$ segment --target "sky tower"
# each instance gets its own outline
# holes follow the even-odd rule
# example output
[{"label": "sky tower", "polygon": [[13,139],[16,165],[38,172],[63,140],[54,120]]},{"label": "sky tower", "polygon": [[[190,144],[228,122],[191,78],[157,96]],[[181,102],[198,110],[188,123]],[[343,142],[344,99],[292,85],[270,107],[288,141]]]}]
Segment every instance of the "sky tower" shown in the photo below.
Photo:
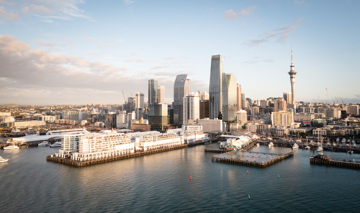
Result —
[{"label": "sky tower", "polygon": [[294,104],[295,102],[295,88],[294,90],[295,78],[296,73],[295,71],[293,61],[293,56],[292,47],[291,50],[291,59],[290,72],[287,73],[290,75],[291,91],[291,100],[292,98],[291,102],[293,102],[290,104]]}]

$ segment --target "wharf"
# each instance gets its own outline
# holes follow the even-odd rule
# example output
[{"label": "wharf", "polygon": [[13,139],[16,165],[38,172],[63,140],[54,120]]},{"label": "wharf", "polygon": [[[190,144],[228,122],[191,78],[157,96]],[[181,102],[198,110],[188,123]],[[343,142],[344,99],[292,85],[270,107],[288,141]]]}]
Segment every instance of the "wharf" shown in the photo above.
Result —
[{"label": "wharf", "polygon": [[97,159],[85,161],[77,161],[70,159],[57,157],[53,155],[49,156],[47,156],[45,160],[53,162],[67,165],[77,167],[81,167],[99,164],[115,161],[132,158],[144,156],[158,153],[163,152],[171,151],[188,147],[188,145],[187,144],[183,144],[177,146],[159,149],[152,150],[141,152],[136,152],[132,154],[123,155],[119,156],[106,158],[102,159]]},{"label": "wharf", "polygon": [[231,150],[223,149],[219,149],[221,148],[217,149],[205,148],[205,152],[209,152],[220,153],[224,153],[229,152],[234,150],[230,149]]},{"label": "wharf", "polygon": [[324,158],[320,158],[316,156],[310,158],[310,164],[324,165],[326,166],[339,167],[353,169],[360,169],[360,163],[358,162],[353,161],[349,160],[342,160],[344,161],[337,160],[333,160]]},{"label": "wharf", "polygon": [[240,151],[236,153],[228,153],[224,154],[216,155],[212,157],[212,161],[225,163],[234,164],[239,164],[248,166],[261,167],[265,167],[269,166],[293,156],[294,154],[295,153],[291,152],[282,155],[278,154],[266,153],[252,152],[248,152]]}]

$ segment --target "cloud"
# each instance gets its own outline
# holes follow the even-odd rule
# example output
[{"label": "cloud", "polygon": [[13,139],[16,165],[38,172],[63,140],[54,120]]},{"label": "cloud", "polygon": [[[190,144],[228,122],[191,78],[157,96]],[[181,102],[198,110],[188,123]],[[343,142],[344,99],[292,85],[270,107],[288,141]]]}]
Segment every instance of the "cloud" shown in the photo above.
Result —
[{"label": "cloud", "polygon": [[85,37],[87,38],[83,38],[88,41],[93,41],[97,39],[90,37]]},{"label": "cloud", "polygon": [[147,60],[143,59],[128,59],[124,61],[129,62],[135,62],[140,63],[147,62]]},{"label": "cloud", "polygon": [[267,42],[273,39],[277,40],[277,42],[285,42],[289,36],[289,34],[299,27],[302,24],[295,24],[290,26],[276,29],[272,30],[268,30],[268,31],[260,35],[259,34],[259,39],[248,40],[246,43],[246,44],[251,45],[256,45]]},{"label": "cloud", "polygon": [[36,5],[32,4],[31,6],[31,10],[32,9],[39,12],[45,13],[49,13],[51,12],[47,7],[40,5]]},{"label": "cloud", "polygon": [[161,65],[157,66],[154,66],[150,69],[161,69],[171,67],[168,65]]},{"label": "cloud", "polygon": [[131,4],[135,2],[136,1],[130,0],[123,0],[123,2],[127,4]]},{"label": "cloud", "polygon": [[292,3],[299,5],[305,4],[305,0],[294,0],[294,2]]},{"label": "cloud", "polygon": [[132,55],[139,55],[141,54],[137,52],[133,52],[135,53],[132,53]]},{"label": "cloud", "polygon": [[273,63],[276,61],[273,59],[261,59],[257,57],[254,58],[250,60],[245,61],[243,62],[249,64],[264,63]]},{"label": "cloud", "polygon": [[245,9],[243,9],[237,13],[231,9],[224,12],[224,17],[226,20],[230,20],[238,18],[242,16],[249,15],[253,13],[255,11],[256,7],[254,5],[253,7],[249,7]]},{"label": "cloud", "polygon": [[61,35],[61,38],[66,39],[67,37],[65,35]]},{"label": "cloud", "polygon": [[3,18],[7,20],[19,20],[21,19],[19,14],[17,12],[16,14],[11,12],[8,13],[5,11],[3,6],[1,6],[0,9],[0,18]]},{"label": "cloud", "polygon": [[27,104],[61,104],[88,103],[101,101],[108,103],[114,100],[118,104],[121,88],[125,91],[147,91],[147,76],[134,77],[127,74],[128,67],[120,67],[98,61],[92,61],[77,57],[53,54],[48,51],[38,49],[34,49],[29,45],[10,35],[0,35],[0,84],[2,89],[0,92],[0,100],[2,103],[7,102],[13,102]]},{"label": "cloud", "polygon": [[0,0],[0,4],[8,4],[8,2],[4,0]]},{"label": "cloud", "polygon": [[50,46],[51,47],[56,45],[56,43],[52,42],[47,42],[35,41],[35,43],[36,43],[43,46]]},{"label": "cloud", "polygon": [[29,11],[29,7],[23,7],[22,10],[24,13],[28,13]]},{"label": "cloud", "polygon": [[163,59],[167,60],[173,60],[175,58],[173,57],[167,57]]},{"label": "cloud", "polygon": [[96,53],[98,52],[89,52],[90,55],[101,55],[106,54],[104,52]]}]

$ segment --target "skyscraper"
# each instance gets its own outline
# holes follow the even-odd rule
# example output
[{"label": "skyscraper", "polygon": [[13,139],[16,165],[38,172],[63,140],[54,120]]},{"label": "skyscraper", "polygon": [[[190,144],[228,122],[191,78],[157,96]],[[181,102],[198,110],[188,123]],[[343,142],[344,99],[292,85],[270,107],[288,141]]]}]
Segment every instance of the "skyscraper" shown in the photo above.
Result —
[{"label": "skyscraper", "polygon": [[174,101],[173,105],[174,111],[174,123],[177,124],[182,124],[183,122],[183,99],[191,90],[190,79],[187,79],[187,74],[179,74],[181,75],[177,75],[174,84]]},{"label": "skyscraper", "polygon": [[144,94],[142,93],[137,92],[135,96],[135,108],[144,108]]},{"label": "skyscraper", "polygon": [[286,101],[282,98],[278,98],[278,99],[274,101],[274,112],[284,111],[286,112],[287,110],[287,106]]},{"label": "skyscraper", "polygon": [[237,80],[234,74],[229,74],[223,73],[222,92],[222,105],[223,103],[222,110],[222,120],[227,121],[232,121],[236,120],[237,106]]},{"label": "skyscraper", "polygon": [[211,119],[218,118],[219,115],[222,111],[222,85],[223,63],[223,58],[219,55],[213,55],[211,59],[210,83],[209,86],[209,118]]},{"label": "skyscraper", "polygon": [[241,105],[243,110],[246,110],[246,100],[245,93],[241,93]]},{"label": "skyscraper", "polygon": [[296,73],[294,67],[293,61],[293,57],[292,48],[291,51],[291,59],[290,72],[287,73],[290,75],[291,91],[291,104],[294,104],[295,102],[295,90],[294,86],[295,82],[295,77]]},{"label": "skyscraper", "polygon": [[153,79],[149,79],[151,80],[148,80],[148,106],[153,105],[157,102],[158,98],[158,81]]},{"label": "skyscraper", "polygon": [[288,93],[284,92],[283,95],[283,97],[287,103],[288,104],[292,104],[291,93]]},{"label": "skyscraper", "polygon": [[241,100],[241,85],[238,84],[237,87],[237,110],[238,110],[242,109]]},{"label": "skyscraper", "polygon": [[183,104],[184,108],[183,113],[183,123],[186,124],[187,124],[189,120],[195,120],[200,118],[200,111],[199,113],[200,108],[199,103],[200,105],[199,97],[199,93],[197,92],[193,93],[189,93],[186,97],[183,98]]},{"label": "skyscraper", "polygon": [[164,100],[165,87],[163,86],[158,86],[158,98],[157,103],[165,103]]}]

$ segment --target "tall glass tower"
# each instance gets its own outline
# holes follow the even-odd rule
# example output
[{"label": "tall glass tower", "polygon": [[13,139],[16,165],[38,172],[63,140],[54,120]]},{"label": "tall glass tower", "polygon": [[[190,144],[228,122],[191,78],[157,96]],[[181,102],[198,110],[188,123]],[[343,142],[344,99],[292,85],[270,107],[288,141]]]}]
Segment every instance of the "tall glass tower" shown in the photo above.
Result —
[{"label": "tall glass tower", "polygon": [[148,80],[148,104],[149,106],[151,105],[155,105],[153,104],[157,103],[158,97],[158,81],[153,79],[149,79],[151,80]]},{"label": "tall glass tower", "polygon": [[223,103],[222,110],[222,120],[225,121],[232,121],[236,120],[237,110],[237,104],[238,100],[237,95],[238,91],[237,90],[238,86],[237,84],[237,80],[234,74],[229,74],[223,73],[222,94],[222,105]]},{"label": "tall glass tower", "polygon": [[210,83],[209,86],[209,118],[211,119],[218,118],[219,115],[222,111],[222,85],[223,63],[223,58],[219,55],[213,55],[211,59]]},{"label": "tall glass tower", "polygon": [[174,101],[173,105],[174,111],[174,123],[177,124],[182,124],[183,122],[183,99],[187,94],[191,92],[191,86],[190,79],[187,79],[187,74],[179,74],[181,75],[177,75],[174,84]]}]

